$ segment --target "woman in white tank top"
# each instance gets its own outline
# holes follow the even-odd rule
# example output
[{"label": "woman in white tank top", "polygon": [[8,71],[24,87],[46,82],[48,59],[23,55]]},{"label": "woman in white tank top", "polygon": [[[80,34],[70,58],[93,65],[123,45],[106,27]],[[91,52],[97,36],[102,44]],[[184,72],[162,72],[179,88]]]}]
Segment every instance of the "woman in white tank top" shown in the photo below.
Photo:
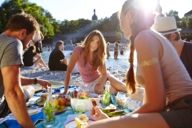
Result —
[{"label": "woman in white tank top", "polygon": [[134,72],[134,64],[133,66],[134,58],[134,49],[137,54],[137,63],[139,71],[140,81],[142,81],[143,86],[145,91],[144,92],[143,105],[132,113],[123,117],[109,118],[98,109],[97,107],[93,109],[95,114],[92,115],[93,119],[97,120],[101,119],[108,118],[104,120],[96,122],[89,127],[94,128],[102,128],[100,127],[109,128],[126,128],[170,128],[191,128],[192,124],[192,81],[189,76],[174,48],[173,48],[166,38],[153,31],[149,29],[153,23],[154,15],[150,12],[145,11],[142,5],[144,5],[138,0],[126,0],[122,7],[120,14],[120,26],[126,38],[131,40],[131,48],[129,60],[130,64],[130,68],[127,74],[127,79],[126,83],[128,87],[129,93],[134,93],[136,84]]}]

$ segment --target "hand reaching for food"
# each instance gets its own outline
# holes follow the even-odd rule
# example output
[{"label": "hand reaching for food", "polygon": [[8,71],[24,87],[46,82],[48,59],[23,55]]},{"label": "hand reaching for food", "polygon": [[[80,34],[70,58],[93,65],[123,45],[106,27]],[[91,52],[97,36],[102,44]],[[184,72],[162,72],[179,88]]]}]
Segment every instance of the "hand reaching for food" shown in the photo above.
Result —
[{"label": "hand reaching for food", "polygon": [[95,113],[95,109],[93,108],[97,106],[97,103],[96,102],[93,98],[91,101],[93,106],[91,112],[92,115],[96,114]]},{"label": "hand reaching for food", "polygon": [[108,118],[110,118],[106,115],[108,114],[106,114],[97,106],[96,106],[92,108],[91,117],[91,119],[96,120],[94,121]]},{"label": "hand reaching for food", "polygon": [[97,105],[96,101],[94,99],[90,100],[92,101],[92,105],[93,105],[91,112],[91,118],[94,120],[99,120],[107,118],[110,118],[103,112],[102,111]]}]

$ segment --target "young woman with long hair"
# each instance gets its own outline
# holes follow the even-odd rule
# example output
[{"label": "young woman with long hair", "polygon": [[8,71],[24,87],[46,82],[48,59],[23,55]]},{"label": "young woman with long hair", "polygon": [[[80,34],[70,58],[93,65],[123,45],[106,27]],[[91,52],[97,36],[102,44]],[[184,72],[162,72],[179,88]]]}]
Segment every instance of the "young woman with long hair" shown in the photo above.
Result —
[{"label": "young woman with long hair", "polygon": [[84,91],[99,93],[99,94],[104,92],[104,86],[107,80],[109,80],[112,88],[113,88],[113,91],[122,91],[126,92],[126,88],[124,83],[118,80],[107,72],[105,64],[106,56],[106,42],[101,32],[97,30],[93,30],[88,34],[83,42],[80,46],[75,47],[70,59],[67,70],[66,75],[64,82],[65,86],[65,89],[64,93],[67,93],[68,89],[69,81],[70,81],[71,73],[76,63],[81,76],[84,83],[81,87]]},{"label": "young woman with long hair", "polygon": [[[153,23],[154,16],[152,13],[152,11],[146,12],[142,6],[144,4],[137,0],[126,0],[122,7],[120,14],[120,26],[126,38],[131,39],[131,48],[129,60],[130,64],[130,68],[127,75],[127,85],[130,93],[134,93],[137,82],[142,85],[143,85],[144,89],[143,105],[133,112],[128,115],[122,116],[123,117],[108,118],[101,110],[94,106],[95,113],[91,117],[96,120],[105,119],[94,123],[93,123],[88,127],[93,128],[149,128],[190,128],[192,125],[192,81],[184,66],[180,60],[173,46],[169,43],[167,39],[160,34],[150,29],[150,28]],[[137,60],[137,71],[134,75],[134,50],[137,54],[136,58]]]}]

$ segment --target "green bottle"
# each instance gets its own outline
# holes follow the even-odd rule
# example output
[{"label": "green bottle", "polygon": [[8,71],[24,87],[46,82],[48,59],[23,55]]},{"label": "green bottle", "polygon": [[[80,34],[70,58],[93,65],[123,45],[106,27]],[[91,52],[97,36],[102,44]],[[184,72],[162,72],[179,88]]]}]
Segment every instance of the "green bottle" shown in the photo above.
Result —
[{"label": "green bottle", "polygon": [[110,91],[110,84],[108,80],[105,87],[105,89],[104,93],[101,100],[101,101],[103,105],[108,106],[110,103],[110,97],[111,95],[109,89]]},{"label": "green bottle", "polygon": [[48,122],[51,122],[49,123],[54,122],[55,117],[54,112],[54,108],[52,104],[52,91],[51,87],[48,87],[48,96],[43,108],[43,112],[44,114],[45,120],[48,124]]}]

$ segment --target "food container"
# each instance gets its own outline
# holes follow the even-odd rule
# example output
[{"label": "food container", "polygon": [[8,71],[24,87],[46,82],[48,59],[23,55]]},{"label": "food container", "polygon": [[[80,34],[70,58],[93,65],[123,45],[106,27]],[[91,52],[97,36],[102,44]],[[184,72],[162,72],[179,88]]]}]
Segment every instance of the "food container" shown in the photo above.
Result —
[{"label": "food container", "polygon": [[[71,105],[74,111],[77,112],[85,112],[91,110],[93,106],[92,103],[91,99],[93,98],[81,99],[75,98],[71,98]],[[99,100],[100,102],[99,98],[94,98],[98,105],[99,105]]]}]

